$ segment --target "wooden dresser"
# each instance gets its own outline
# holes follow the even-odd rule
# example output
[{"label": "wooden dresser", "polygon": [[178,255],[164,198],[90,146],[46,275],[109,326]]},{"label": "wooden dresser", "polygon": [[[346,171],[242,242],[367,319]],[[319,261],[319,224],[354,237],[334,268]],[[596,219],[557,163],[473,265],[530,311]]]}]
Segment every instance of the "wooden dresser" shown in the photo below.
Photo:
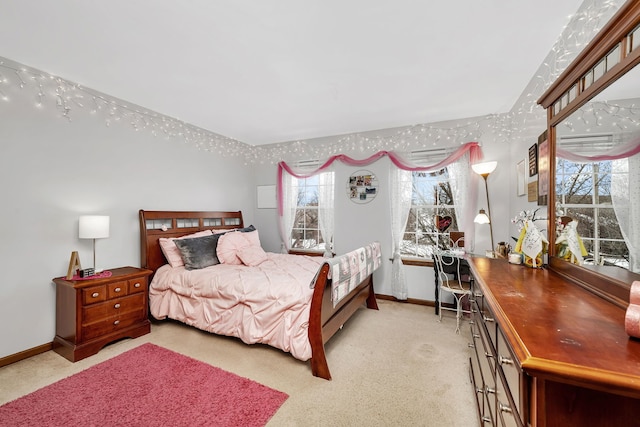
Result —
[{"label": "wooden dresser", "polygon": [[107,344],[122,338],[135,338],[150,332],[150,322],[148,318],[148,279],[152,271],[133,267],[123,267],[110,270],[112,275],[106,278],[98,278],[83,280],[67,280],[63,278],[52,279],[56,284],[56,335],[53,342],[54,350],[72,362],[80,360],[96,353]]},{"label": "wooden dresser", "polygon": [[502,259],[469,258],[474,282],[472,306],[474,312],[471,321],[471,378],[475,387],[481,424],[499,426],[640,426],[640,340],[628,337],[624,328],[625,310],[616,306],[546,269],[533,269],[518,265],[513,265]]}]

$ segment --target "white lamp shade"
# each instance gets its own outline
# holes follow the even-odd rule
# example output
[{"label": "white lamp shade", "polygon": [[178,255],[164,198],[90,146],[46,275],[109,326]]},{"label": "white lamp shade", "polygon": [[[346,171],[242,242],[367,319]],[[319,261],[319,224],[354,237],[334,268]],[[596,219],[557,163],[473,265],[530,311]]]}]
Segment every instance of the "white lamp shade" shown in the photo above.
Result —
[{"label": "white lamp shade", "polygon": [[109,228],[110,218],[109,216],[91,215],[84,215],[79,217],[79,238],[86,239],[109,238]]},{"label": "white lamp shade", "polygon": [[491,173],[496,169],[497,165],[497,161],[489,161],[491,162],[479,163],[475,164],[471,166],[474,172],[480,175],[487,175]]},{"label": "white lamp shade", "polygon": [[482,208],[474,219],[474,222],[480,224],[485,224],[490,223],[490,219],[483,208]]}]

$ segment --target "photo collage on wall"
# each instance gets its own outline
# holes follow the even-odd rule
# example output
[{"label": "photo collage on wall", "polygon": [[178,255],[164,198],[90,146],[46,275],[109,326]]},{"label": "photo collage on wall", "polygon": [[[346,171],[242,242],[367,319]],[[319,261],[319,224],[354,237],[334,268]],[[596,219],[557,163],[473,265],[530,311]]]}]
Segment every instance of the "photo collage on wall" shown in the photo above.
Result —
[{"label": "photo collage on wall", "polygon": [[366,203],[374,199],[378,191],[378,182],[376,176],[369,171],[363,170],[353,173],[349,178],[347,189],[348,195],[351,201],[355,203]]}]

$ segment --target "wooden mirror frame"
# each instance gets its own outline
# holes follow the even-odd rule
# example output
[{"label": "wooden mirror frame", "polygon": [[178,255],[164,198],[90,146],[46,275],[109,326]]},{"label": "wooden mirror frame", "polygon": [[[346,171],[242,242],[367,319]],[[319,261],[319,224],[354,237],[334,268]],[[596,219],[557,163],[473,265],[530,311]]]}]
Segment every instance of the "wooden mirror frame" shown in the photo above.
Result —
[{"label": "wooden mirror frame", "polygon": [[[633,41],[634,49],[629,51],[628,43],[633,39],[631,35],[640,25],[640,2],[636,0],[628,0],[551,86],[547,90],[537,102],[547,110],[547,130],[549,142],[549,166],[548,171],[549,193],[548,200],[549,260],[549,268],[579,285],[621,307],[626,308],[629,302],[630,285],[635,280],[640,280],[640,275],[621,269],[615,277],[562,260],[555,256],[555,205],[556,131],[555,127],[570,115],[634,67],[640,63],[640,31],[636,31]],[[585,84],[585,77],[618,46],[620,53],[619,62],[607,69],[599,78],[589,85]]]}]

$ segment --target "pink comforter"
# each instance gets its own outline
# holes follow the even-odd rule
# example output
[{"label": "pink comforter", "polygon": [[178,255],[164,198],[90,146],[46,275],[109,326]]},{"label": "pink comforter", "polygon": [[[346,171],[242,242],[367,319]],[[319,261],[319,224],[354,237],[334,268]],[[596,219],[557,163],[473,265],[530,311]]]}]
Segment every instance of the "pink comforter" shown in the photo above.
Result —
[{"label": "pink comforter", "polygon": [[157,319],[171,318],[201,329],[218,334],[237,337],[248,344],[264,343],[290,353],[297,359],[305,361],[311,358],[311,349],[308,338],[308,325],[310,304],[313,291],[310,285],[324,258],[268,253],[268,260],[255,267],[221,264],[198,270],[189,271],[182,267],[173,268],[166,265],[157,270],[150,286],[149,295],[151,314]]}]

